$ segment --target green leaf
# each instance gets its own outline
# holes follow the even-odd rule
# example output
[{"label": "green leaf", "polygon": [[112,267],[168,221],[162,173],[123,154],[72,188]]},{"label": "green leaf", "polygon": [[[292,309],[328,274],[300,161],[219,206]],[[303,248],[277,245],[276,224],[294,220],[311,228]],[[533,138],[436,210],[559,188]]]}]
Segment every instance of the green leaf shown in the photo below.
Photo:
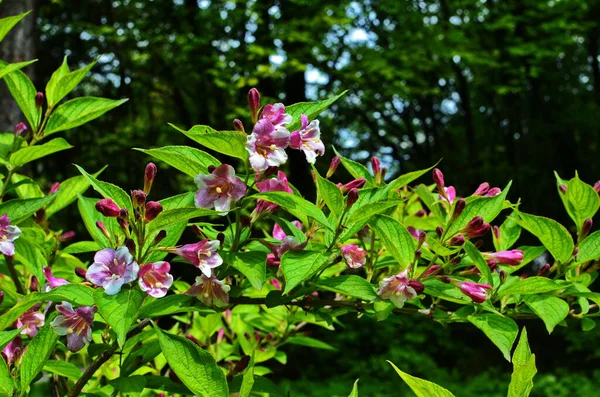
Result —
[{"label": "green leaf", "polygon": [[[56,199],[51,202],[46,208],[46,216],[49,217],[72,203],[77,199],[78,195],[82,194],[89,188],[90,184],[89,180],[85,176],[82,175],[69,178],[60,183],[59,191],[56,194]],[[106,168],[102,168],[101,170],[92,175],[96,177]]]},{"label": "green leaf", "polygon": [[19,335],[22,329],[13,329],[15,330],[5,331],[0,331],[0,351],[4,349],[15,337]]},{"label": "green leaf", "polygon": [[577,262],[583,263],[588,261],[600,259],[600,230],[587,236],[579,245],[579,251],[577,255]]},{"label": "green leaf", "polygon": [[452,285],[443,282],[438,279],[434,278],[430,278],[423,281],[425,288],[424,293],[431,296],[440,298],[449,301],[461,304],[470,304],[471,300],[461,293],[459,289]]},{"label": "green leaf", "polygon": [[499,215],[503,208],[504,201],[509,191],[512,184],[512,180],[502,191],[502,193],[496,196],[492,197],[471,196],[466,199],[466,206],[462,213],[457,217],[448,230],[447,237],[451,237],[464,227],[476,216],[481,216],[485,222],[490,223]]},{"label": "green leaf", "polygon": [[14,382],[9,369],[3,358],[0,362],[0,396],[12,396],[14,391]]},{"label": "green leaf", "polygon": [[316,102],[302,102],[286,106],[286,113],[292,116],[292,122],[286,126],[289,131],[294,131],[301,128],[301,115],[303,114],[307,115],[309,120],[312,120],[329,107],[340,98],[346,94],[347,90],[335,96],[325,100]]},{"label": "green leaf", "polygon": [[410,375],[398,369],[391,361],[387,361],[395,370],[398,374],[411,389],[415,393],[417,397],[454,397],[454,395],[450,392],[444,388],[436,384]]},{"label": "green leaf", "polygon": [[127,194],[124,190],[117,186],[107,182],[101,181],[97,179],[93,176],[87,173],[82,167],[75,165],[82,175],[89,181],[93,188],[105,198],[110,198],[114,200],[117,205],[121,208],[125,208],[131,213],[133,213],[133,208],[130,195]]},{"label": "green leaf", "polygon": [[335,216],[338,220],[342,214],[344,210],[344,199],[340,188],[333,183],[321,177],[313,165],[313,171],[316,176],[316,183],[319,194],[329,209]]},{"label": "green leaf", "polygon": [[95,290],[93,288],[80,284],[67,284],[53,289],[46,293],[41,294],[40,299],[42,301],[52,301],[56,302],[67,301],[79,306],[92,306],[94,303],[93,295]]},{"label": "green leaf", "polygon": [[6,213],[11,220],[11,224],[17,224],[34,214],[54,197],[53,194],[42,198],[20,199],[13,199],[0,204],[0,214]]},{"label": "green leaf", "polygon": [[227,397],[229,393],[227,382],[223,373],[216,363],[213,357],[207,352],[201,349],[192,342],[185,338],[167,333],[155,327],[160,346],[168,364],[182,382],[189,388],[191,392],[201,397]]},{"label": "green leaf", "polygon": [[44,274],[42,268],[43,267],[47,266],[47,261],[43,253],[43,248],[36,243],[24,237],[21,237],[14,241],[15,249],[15,258],[24,265],[27,270],[38,278],[38,280],[44,280]]},{"label": "green leaf", "polygon": [[111,383],[115,388],[117,390],[124,395],[128,396],[133,395],[139,395],[144,389],[146,385],[146,380],[145,376],[139,375],[135,375],[133,376],[122,376],[111,381]]},{"label": "green leaf", "polygon": [[74,128],[84,124],[101,116],[105,113],[125,103],[129,99],[114,100],[105,98],[91,97],[83,97],[70,100],[61,105],[53,112],[48,121],[44,131],[46,136],[62,131]]},{"label": "green leaf", "polygon": [[138,150],[175,168],[192,177],[194,177],[199,174],[207,174],[209,166],[213,165],[217,167],[221,165],[221,162],[211,155],[198,149],[186,146],[167,146],[154,149],[144,149],[134,148],[134,150]]},{"label": "green leaf", "polygon": [[479,250],[469,241],[467,239],[463,247],[465,251],[474,263],[477,268],[486,279],[487,283],[493,287],[493,280],[489,265],[483,257]]},{"label": "green leaf", "polygon": [[551,333],[556,325],[565,319],[569,312],[569,307],[568,303],[561,299],[554,296],[546,295],[531,295],[524,298],[526,303],[536,315],[538,315],[544,322],[549,333]]},{"label": "green leaf", "polygon": [[566,194],[567,200],[571,203],[571,207],[573,212],[574,220],[578,230],[580,230],[585,220],[594,216],[600,206],[600,199],[598,194],[593,187],[581,181],[576,173],[575,177],[569,181]]},{"label": "green leaf", "polygon": [[567,288],[567,285],[557,283],[549,278],[536,276],[532,277],[529,277],[525,279],[519,280],[517,282],[508,284],[508,283],[503,284],[497,292],[497,297],[500,298],[504,296],[517,294],[522,295],[532,295],[545,293]]},{"label": "green leaf", "polygon": [[316,339],[306,336],[298,335],[300,336],[292,336],[286,339],[284,343],[298,345],[308,347],[325,350],[330,350],[334,351],[338,349],[320,340]]},{"label": "green leaf", "polygon": [[339,154],[335,148],[333,148],[336,155],[340,157],[341,163],[351,175],[355,178],[362,178],[366,179],[368,185],[374,184],[374,179],[368,169],[363,165],[357,162],[344,157]]},{"label": "green leaf", "polygon": [[[19,107],[28,121],[31,129],[34,130],[39,126],[41,120],[42,108],[36,106],[36,101],[35,99],[37,91],[30,79],[21,70],[17,70],[4,76],[4,79],[11,94],[17,103]],[[1,66],[6,66],[6,63],[0,61]]]},{"label": "green leaf", "polygon": [[327,218],[319,208],[310,202],[297,195],[278,191],[271,191],[273,192],[258,193],[250,197],[257,199],[262,199],[279,205],[286,211],[295,216],[302,221],[302,223],[306,224],[306,217],[309,216],[327,228],[333,230]]},{"label": "green leaf", "polygon": [[245,276],[256,290],[260,291],[266,279],[266,253],[253,251],[248,252],[240,252],[235,254],[231,259],[231,265]]},{"label": "green leaf", "polygon": [[415,240],[401,223],[397,220],[388,216],[382,215],[375,215],[369,223],[384,243],[386,248],[403,269],[414,261],[415,247]]},{"label": "green leaf", "polygon": [[73,364],[66,361],[49,360],[43,365],[43,370],[49,372],[56,374],[60,376],[66,377],[75,381],[79,380],[83,374],[82,370]]},{"label": "green leaf", "polygon": [[47,361],[55,346],[58,336],[51,328],[49,324],[41,328],[29,344],[22,357],[20,372],[20,379],[21,389],[24,391],[35,378],[42,369],[44,365]]},{"label": "green leaf", "polygon": [[72,148],[72,147],[67,141],[62,138],[56,138],[44,144],[26,147],[19,150],[11,155],[10,161],[15,167],[19,167],[25,164],[57,152]]},{"label": "green leaf", "polygon": [[[350,238],[364,227],[371,219],[374,215],[393,212],[393,208],[400,204],[401,200],[392,200],[388,200],[373,202],[369,202],[363,205],[359,206],[359,202],[355,203],[351,210],[344,219],[344,226],[348,227],[342,232],[338,238],[338,242],[343,242]],[[352,209],[356,206],[355,210]]]},{"label": "green leaf", "polygon": [[513,345],[518,335],[519,330],[517,325],[512,319],[491,313],[485,313],[481,314],[468,316],[468,320],[485,334],[500,350],[507,361],[510,361],[510,353]]},{"label": "green leaf", "polygon": [[174,224],[194,218],[208,216],[214,216],[220,214],[214,210],[191,207],[182,207],[168,210],[164,210],[152,221],[147,224],[147,232],[150,233],[157,230],[163,229]]},{"label": "green leaf", "polygon": [[421,200],[430,211],[440,219],[445,219],[445,213],[440,204],[440,202],[427,186],[420,184],[415,190]]},{"label": "green leaf", "polygon": [[17,23],[32,11],[25,12],[25,13],[13,16],[11,16],[0,19],[0,43],[10,31]]},{"label": "green leaf", "polygon": [[533,387],[533,378],[537,371],[535,365],[535,355],[531,354],[527,339],[527,333],[525,328],[523,328],[519,342],[513,356],[513,372],[511,377],[511,381],[508,392],[508,397],[528,397]]},{"label": "green leaf", "polygon": [[359,379],[357,379],[354,384],[353,387],[351,394],[350,393],[349,397],[359,397],[358,390],[358,385]]},{"label": "green leaf", "polygon": [[500,240],[493,239],[494,245],[496,251],[501,251],[510,249],[516,242],[520,236],[521,232],[521,227],[516,220],[518,212],[514,210],[509,217],[503,222],[499,229],[500,231]]},{"label": "green leaf", "polygon": [[284,294],[286,294],[299,284],[317,274],[319,270],[330,264],[333,260],[339,256],[339,253],[335,253],[314,251],[290,251],[285,253],[281,259],[281,269],[284,275],[286,284],[284,290]]},{"label": "green leaf", "polygon": [[95,209],[95,205],[100,199],[88,198],[79,195],[78,204],[78,208],[83,222],[91,237],[102,247],[110,247],[111,243],[103,233],[97,228],[96,223],[97,221],[101,221],[105,226],[111,236],[115,234],[122,235],[122,233],[115,219],[116,218],[106,218]]},{"label": "green leaf", "polygon": [[239,397],[249,397],[255,382],[254,373],[254,353],[253,353],[250,360],[249,364],[244,373],[239,393]]},{"label": "green leaf", "polygon": [[317,287],[323,289],[351,297],[357,298],[366,301],[371,301],[377,298],[377,296],[372,285],[365,279],[356,275],[344,275],[326,279],[322,279],[317,282]]},{"label": "green leaf", "polygon": [[38,60],[33,60],[29,61],[2,65],[0,65],[0,78],[4,78],[5,76],[9,74],[33,63],[37,61]]},{"label": "green leaf", "polygon": [[137,289],[123,290],[115,295],[106,295],[103,289],[96,289],[94,293],[94,301],[98,308],[98,312],[117,334],[117,339],[119,346],[123,346],[125,342],[127,333],[136,319],[146,295],[145,293]]},{"label": "green leaf", "polygon": [[208,126],[201,125],[193,126],[190,130],[186,131],[177,127],[173,124],[169,124],[189,138],[202,145],[217,152],[246,161],[249,156],[248,152],[245,147],[247,140],[247,134],[237,131],[217,131]]},{"label": "green leaf", "polygon": [[425,174],[435,167],[435,165],[426,169],[415,171],[404,174],[393,180],[389,182],[386,188],[389,191],[396,189],[399,189],[407,185],[417,179],[421,176]]},{"label": "green leaf", "polygon": [[548,218],[531,215],[521,212],[519,214],[520,218],[517,222],[524,228],[537,237],[540,241],[550,252],[556,260],[562,263],[566,263],[570,258],[574,249],[574,245],[572,237],[565,227],[553,220]]},{"label": "green leaf", "polygon": [[38,183],[32,179],[23,175],[14,173],[11,180],[12,183],[11,187],[4,192],[14,189],[16,192],[19,198],[23,199],[28,198],[42,198],[46,196],[42,191]]},{"label": "green leaf", "polygon": [[46,88],[46,94],[48,105],[51,109],[57,104],[78,85],[97,62],[97,60],[82,68],[69,73],[69,71],[65,56],[63,63],[57,72],[52,75],[51,79]]},{"label": "green leaf", "polygon": [[102,248],[97,242],[93,241],[79,241],[68,246],[61,250],[63,253],[74,254],[78,254],[82,253],[93,252],[101,250]]},{"label": "green leaf", "polygon": [[[198,312],[202,311],[195,305],[197,301],[195,297],[182,294],[178,294],[176,295],[169,295],[165,297],[151,301],[142,307],[139,314],[139,318],[149,318],[166,316],[178,313],[194,312]],[[207,309],[206,312],[214,313],[212,309]]]}]

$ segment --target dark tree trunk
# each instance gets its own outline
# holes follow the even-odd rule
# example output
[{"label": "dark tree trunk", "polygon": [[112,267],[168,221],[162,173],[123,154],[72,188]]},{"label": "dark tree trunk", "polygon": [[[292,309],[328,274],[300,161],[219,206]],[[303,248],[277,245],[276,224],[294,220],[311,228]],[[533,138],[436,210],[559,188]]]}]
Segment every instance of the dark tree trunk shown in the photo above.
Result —
[{"label": "dark tree trunk", "polygon": [[[19,22],[4,39],[0,45],[0,58],[6,62],[13,63],[35,59],[35,43],[36,41],[34,32],[35,22],[35,14],[31,13]],[[0,107],[2,111],[0,115],[0,132],[13,132],[15,124],[25,120],[21,112],[16,103],[12,98],[5,84],[0,83]],[[0,18],[21,14],[34,9],[35,4],[35,0],[5,0],[0,6]],[[24,70],[33,81],[33,67],[28,67]]]}]

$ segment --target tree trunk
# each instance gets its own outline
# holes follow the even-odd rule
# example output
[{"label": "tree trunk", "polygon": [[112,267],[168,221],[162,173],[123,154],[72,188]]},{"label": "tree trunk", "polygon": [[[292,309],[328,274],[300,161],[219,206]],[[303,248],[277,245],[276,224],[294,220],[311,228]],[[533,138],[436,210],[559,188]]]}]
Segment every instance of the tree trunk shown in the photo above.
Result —
[{"label": "tree trunk", "polygon": [[[35,36],[34,32],[35,22],[35,12],[28,15],[17,24],[5,38],[0,45],[0,59],[9,63],[14,63],[35,59]],[[15,124],[26,120],[10,94],[5,84],[0,84],[0,107],[2,110],[0,117],[0,132],[13,132]],[[5,0],[0,6],[0,18],[21,14],[34,9],[35,4],[35,0]],[[27,67],[25,71],[32,81],[34,79],[32,67]]]}]

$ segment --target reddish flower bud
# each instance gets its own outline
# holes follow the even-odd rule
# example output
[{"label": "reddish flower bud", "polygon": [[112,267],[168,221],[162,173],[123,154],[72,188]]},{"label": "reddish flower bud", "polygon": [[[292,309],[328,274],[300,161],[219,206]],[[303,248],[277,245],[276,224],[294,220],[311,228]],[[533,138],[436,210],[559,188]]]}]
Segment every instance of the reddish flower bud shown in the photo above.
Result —
[{"label": "reddish flower bud", "polygon": [[491,290],[493,288],[489,285],[485,284],[478,284],[471,282],[459,282],[458,285],[459,288],[462,293],[470,297],[473,301],[480,304],[485,302],[487,298],[487,290]]},{"label": "reddish flower bud", "polygon": [[500,188],[494,187],[495,188],[491,188],[485,195],[485,197],[493,197],[498,195],[502,192]]},{"label": "reddish flower bud", "polygon": [[439,238],[441,238],[443,233],[443,228],[441,226],[437,226],[435,230],[438,237]]},{"label": "reddish flower bud", "polygon": [[243,132],[245,133],[245,129],[243,123],[238,119],[234,119],[233,124],[234,130],[238,131]]},{"label": "reddish flower bud", "polygon": [[144,189],[143,189],[146,194],[149,194],[154,180],[156,176],[157,172],[157,167],[154,163],[150,162],[151,163],[148,163],[145,169],[144,180]]},{"label": "reddish flower bud", "polygon": [[208,166],[208,172],[212,174],[217,168],[215,165],[212,165]]},{"label": "reddish flower bud", "polygon": [[100,212],[103,215],[107,217],[115,217],[119,216],[120,212],[120,208],[113,200],[109,198],[105,198],[98,201],[95,206],[96,210]]},{"label": "reddish flower bud", "polygon": [[2,291],[0,291],[0,305],[2,304],[4,297],[4,292]]},{"label": "reddish flower bud", "polygon": [[484,222],[482,217],[480,216],[476,216],[469,221],[465,228],[466,229],[474,229],[478,228],[482,226]]},{"label": "reddish flower bud", "polygon": [[31,292],[35,292],[38,291],[39,283],[37,277],[33,276],[31,279],[30,290]]},{"label": "reddish flower bud", "polygon": [[103,234],[106,238],[107,237],[110,241],[111,237],[102,221],[96,221],[96,226]]},{"label": "reddish flower bud", "polygon": [[420,282],[415,280],[411,280],[408,282],[408,286],[413,288],[417,294],[418,295],[422,294],[424,290],[424,285]]},{"label": "reddish flower bud", "polygon": [[466,206],[466,201],[463,199],[459,199],[456,203],[454,208],[454,212],[453,213],[452,218],[455,219],[460,215],[465,208]]},{"label": "reddish flower bud", "polygon": [[326,179],[329,179],[335,172],[341,161],[339,156],[335,156],[331,161],[329,168],[326,175]]},{"label": "reddish flower bud", "polygon": [[427,236],[427,233],[424,231],[420,231],[418,234],[418,240],[417,249],[421,247],[425,241]]},{"label": "reddish flower bud", "polygon": [[154,219],[163,211],[163,207],[162,206],[159,202],[153,201],[149,201],[146,205],[145,219],[148,221],[152,221]]},{"label": "reddish flower bud", "polygon": [[563,185],[565,184],[560,184],[562,185],[559,185],[559,189],[561,193],[566,194],[567,190],[567,186]]},{"label": "reddish flower bud", "polygon": [[132,193],[132,198],[135,205],[139,207],[143,206],[145,204],[147,196],[145,192],[141,190],[133,190]]},{"label": "reddish flower bud", "polygon": [[550,271],[551,267],[551,265],[549,264],[544,264],[539,270],[537,274],[539,276],[544,276]]},{"label": "reddish flower bud", "polygon": [[495,239],[500,239],[500,228],[497,226],[493,226],[492,228],[493,234]]},{"label": "reddish flower bud", "polygon": [[381,171],[381,165],[380,160],[376,157],[372,157],[371,160],[371,164],[373,172],[376,177]]},{"label": "reddish flower bud", "polygon": [[129,217],[129,213],[127,209],[123,208],[124,209],[120,209],[118,217],[123,219],[127,219]]},{"label": "reddish flower bud", "polygon": [[600,180],[596,182],[593,187],[596,192],[600,192]]},{"label": "reddish flower bud", "polygon": [[75,273],[76,275],[84,280],[86,279],[86,270],[80,267],[76,267],[75,269]]},{"label": "reddish flower bud", "polygon": [[167,235],[167,234],[166,230],[163,229],[162,231],[161,229],[154,239],[152,244],[155,245],[160,243]]},{"label": "reddish flower bud", "polygon": [[441,270],[441,266],[439,265],[432,265],[425,271],[421,277],[424,278],[435,275],[437,273]]},{"label": "reddish flower bud", "polygon": [[519,265],[523,261],[524,255],[523,251],[519,250],[507,250],[505,251],[501,251],[493,253],[483,253],[484,258],[492,261],[495,263],[505,264],[508,265],[515,266]]},{"label": "reddish flower bud", "polygon": [[225,238],[225,234],[221,232],[217,234],[217,240],[219,241],[220,245],[220,246],[224,246]]},{"label": "reddish flower bud", "polygon": [[346,206],[346,210],[349,210],[359,198],[359,193],[358,189],[354,188],[353,188],[348,192]]},{"label": "reddish flower bud", "polygon": [[426,215],[426,211],[422,209],[418,211],[413,215],[417,217],[422,217]]},{"label": "reddish flower bud", "polygon": [[259,91],[255,88],[253,88],[249,90],[248,95],[248,101],[251,114],[251,118],[254,123],[256,123],[258,119],[258,113],[260,109],[260,96]]},{"label": "reddish flower bud", "polygon": [[45,97],[43,92],[37,92],[35,96],[35,104],[37,108],[39,108],[43,105]]},{"label": "reddish flower bud", "polygon": [[507,276],[507,272],[503,270],[500,270],[499,274],[501,282],[505,280]]},{"label": "reddish flower bud", "polygon": [[593,223],[593,222],[591,218],[587,218],[583,223],[579,238],[581,240],[585,238],[589,233],[592,227]]},{"label": "reddish flower bud", "polygon": [[438,188],[441,194],[444,190],[445,185],[444,176],[442,172],[442,171],[437,168],[436,167],[433,171],[433,178],[434,182]]},{"label": "reddish flower bud", "polygon": [[240,222],[243,228],[244,227],[249,227],[252,221],[252,218],[249,216],[242,216]]},{"label": "reddish flower bud", "polygon": [[136,251],[136,246],[135,242],[131,239],[126,239],[125,244],[130,253],[130,254],[135,255]]},{"label": "reddish flower bud", "polygon": [[15,137],[18,137],[22,135],[28,129],[26,125],[26,124],[25,124],[21,122],[15,125],[14,133]]},{"label": "reddish flower bud", "polygon": [[67,231],[59,236],[59,240],[64,241],[62,242],[71,240],[76,237],[76,232],[74,231]]},{"label": "reddish flower bud", "polygon": [[357,178],[353,180],[342,186],[341,189],[344,194],[348,192],[353,188],[358,189],[363,188],[366,183],[366,179],[362,178]]},{"label": "reddish flower bud", "polygon": [[198,225],[192,225],[192,230],[196,235],[197,236],[201,239],[205,238],[204,237],[204,235]]},{"label": "reddish flower bud", "polygon": [[465,239],[463,235],[459,234],[450,239],[449,244],[451,246],[461,246],[465,243]]},{"label": "reddish flower bud", "polygon": [[49,191],[49,194],[53,194],[59,191],[60,187],[60,183],[58,182],[54,182],[56,183],[53,183]]},{"label": "reddish flower bud", "polygon": [[419,249],[418,248],[415,252],[415,260],[419,260],[420,259],[422,255],[422,251]]},{"label": "reddish flower bud", "polygon": [[129,235],[129,224],[125,217],[118,217],[117,220],[117,222],[121,228],[126,234],[127,235]]},{"label": "reddish flower bud", "polygon": [[191,341],[195,344],[199,346],[201,345],[198,339],[194,337],[194,336],[190,334],[186,334],[185,337],[186,338]]},{"label": "reddish flower bud", "polygon": [[479,186],[473,194],[475,196],[480,196],[484,195],[489,191],[490,187],[489,183],[485,182],[479,185]]}]

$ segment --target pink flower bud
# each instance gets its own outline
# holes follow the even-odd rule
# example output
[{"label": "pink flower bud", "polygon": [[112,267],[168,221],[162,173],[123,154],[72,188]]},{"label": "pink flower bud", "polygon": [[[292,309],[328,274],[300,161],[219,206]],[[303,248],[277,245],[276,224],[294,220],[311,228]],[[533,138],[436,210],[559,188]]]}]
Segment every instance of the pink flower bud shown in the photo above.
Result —
[{"label": "pink flower bud", "polygon": [[449,244],[451,246],[461,246],[465,243],[465,239],[463,235],[459,234],[450,239]]},{"label": "pink flower bud", "polygon": [[165,237],[166,239],[167,234],[166,230],[163,229],[162,231],[161,229],[154,239],[152,244],[155,245],[159,244]]},{"label": "pink flower bud", "polygon": [[566,194],[567,190],[567,186],[563,185],[565,184],[560,184],[562,185],[559,185],[559,190],[564,194]]},{"label": "pink flower bud", "polygon": [[135,255],[136,251],[136,246],[135,242],[131,239],[126,239],[125,244],[130,254]]},{"label": "pink flower bud", "polygon": [[443,228],[441,226],[437,226],[435,230],[438,237],[439,238],[441,238],[443,233]]},{"label": "pink flower bud", "polygon": [[234,119],[233,124],[234,130],[239,131],[245,133],[245,129],[243,123],[238,119]]},{"label": "pink flower bud", "polygon": [[433,171],[433,179],[440,192],[444,191],[445,184],[443,172],[437,168],[436,167]]},{"label": "pink flower bud", "polygon": [[433,265],[430,267],[425,272],[421,277],[424,278],[435,275],[436,274],[441,270],[441,266],[439,265]]},{"label": "pink flower bud", "polygon": [[463,199],[461,199],[456,202],[453,213],[452,218],[455,219],[460,215],[465,208],[466,206],[466,201]]},{"label": "pink flower bud", "polygon": [[348,192],[353,188],[358,189],[363,188],[366,183],[366,179],[362,178],[357,178],[353,180],[342,186],[341,189],[344,194]]},{"label": "pink flower bud", "polygon": [[75,269],[75,273],[76,275],[84,280],[86,279],[86,270],[80,267],[76,267]]},{"label": "pink flower bud", "polygon": [[523,251],[519,250],[508,250],[504,251],[501,251],[493,253],[483,253],[484,258],[490,259],[496,263],[504,264],[514,266],[519,265],[523,261],[524,255]]},{"label": "pink flower bud", "polygon": [[21,122],[17,124],[16,123],[14,133],[15,137],[18,137],[22,135],[28,129],[26,125],[22,122]]},{"label": "pink flower bud", "polygon": [[74,231],[67,231],[59,236],[59,240],[64,242],[67,241],[74,239],[76,235],[76,232]]},{"label": "pink flower bud", "polygon": [[358,199],[359,197],[359,193],[358,189],[354,188],[353,188],[348,192],[347,197],[346,210],[350,209]]},{"label": "pink flower bud", "polygon": [[31,280],[30,289],[31,292],[35,292],[38,291],[39,285],[39,283],[37,277],[33,276]]},{"label": "pink flower bud", "polygon": [[489,183],[485,182],[479,185],[479,186],[473,194],[475,196],[482,196],[488,192],[490,188],[490,187]]},{"label": "pink flower bud", "polygon": [[144,191],[140,190],[133,190],[132,193],[132,198],[135,205],[139,207],[143,206],[145,204],[147,195]]},{"label": "pink flower bud", "polygon": [[152,221],[154,219],[163,211],[163,207],[162,206],[159,202],[153,201],[149,201],[146,205],[145,219],[148,221]]},{"label": "pink flower bud", "polygon": [[278,279],[274,279],[276,278],[272,279],[269,282],[272,286],[278,290],[281,290],[282,288],[281,284]]},{"label": "pink flower bud", "polygon": [[424,290],[424,285],[420,282],[415,280],[411,280],[408,282],[408,286],[413,288],[417,294],[418,295],[422,294]]},{"label": "pink flower bud", "polygon": [[120,212],[120,208],[113,200],[109,198],[105,198],[98,201],[95,206],[96,210],[100,212],[103,215],[107,217],[115,217],[119,216]]},{"label": "pink flower bud", "polygon": [[256,123],[258,119],[258,113],[260,109],[260,96],[259,91],[255,88],[253,88],[249,90],[248,95],[248,101],[251,114],[252,122]]},{"label": "pink flower bud", "polygon": [[111,237],[102,221],[96,221],[96,226],[103,234],[106,238],[107,237],[110,241]]},{"label": "pink flower bud", "polygon": [[587,218],[583,223],[579,238],[581,240],[585,238],[589,233],[592,227],[593,223],[593,222],[591,218]]},{"label": "pink flower bud", "polygon": [[377,176],[381,171],[381,165],[380,160],[376,157],[372,157],[371,160],[371,164],[374,175]]},{"label": "pink flower bud", "polygon": [[596,182],[593,187],[596,192],[600,192],[600,180]]},{"label": "pink flower bud", "polygon": [[145,169],[144,180],[144,189],[143,189],[146,194],[149,194],[154,180],[156,176],[157,172],[157,167],[154,163],[150,162],[151,163],[148,163]]},{"label": "pink flower bud", "polygon": [[492,188],[485,194],[485,197],[493,197],[498,195],[501,193],[501,189],[496,187]]},{"label": "pink flower bud", "polygon": [[426,215],[426,211],[422,209],[418,211],[413,215],[417,217],[422,217]]},{"label": "pink flower bud", "polygon": [[335,172],[340,163],[340,158],[339,156],[335,156],[331,161],[329,168],[326,175],[326,179],[329,179]]},{"label": "pink flower bud", "polygon": [[493,226],[492,230],[495,239],[500,239],[500,228],[497,226]]},{"label": "pink flower bud", "polygon": [[60,187],[60,183],[58,182],[54,182],[56,183],[53,183],[49,191],[49,194],[53,194],[59,191]]},{"label": "pink flower bud", "polygon": [[43,105],[45,97],[43,92],[37,92],[35,96],[35,104],[37,108],[39,108]]},{"label": "pink flower bud", "polygon": [[476,303],[480,304],[485,302],[487,298],[487,290],[491,290],[493,288],[489,285],[485,284],[479,284],[471,282],[459,282],[458,285],[459,288],[462,293],[468,296]]},{"label": "pink flower bud", "polygon": [[551,265],[549,264],[544,264],[539,270],[537,274],[537,276],[544,276],[550,271],[551,267]]}]

